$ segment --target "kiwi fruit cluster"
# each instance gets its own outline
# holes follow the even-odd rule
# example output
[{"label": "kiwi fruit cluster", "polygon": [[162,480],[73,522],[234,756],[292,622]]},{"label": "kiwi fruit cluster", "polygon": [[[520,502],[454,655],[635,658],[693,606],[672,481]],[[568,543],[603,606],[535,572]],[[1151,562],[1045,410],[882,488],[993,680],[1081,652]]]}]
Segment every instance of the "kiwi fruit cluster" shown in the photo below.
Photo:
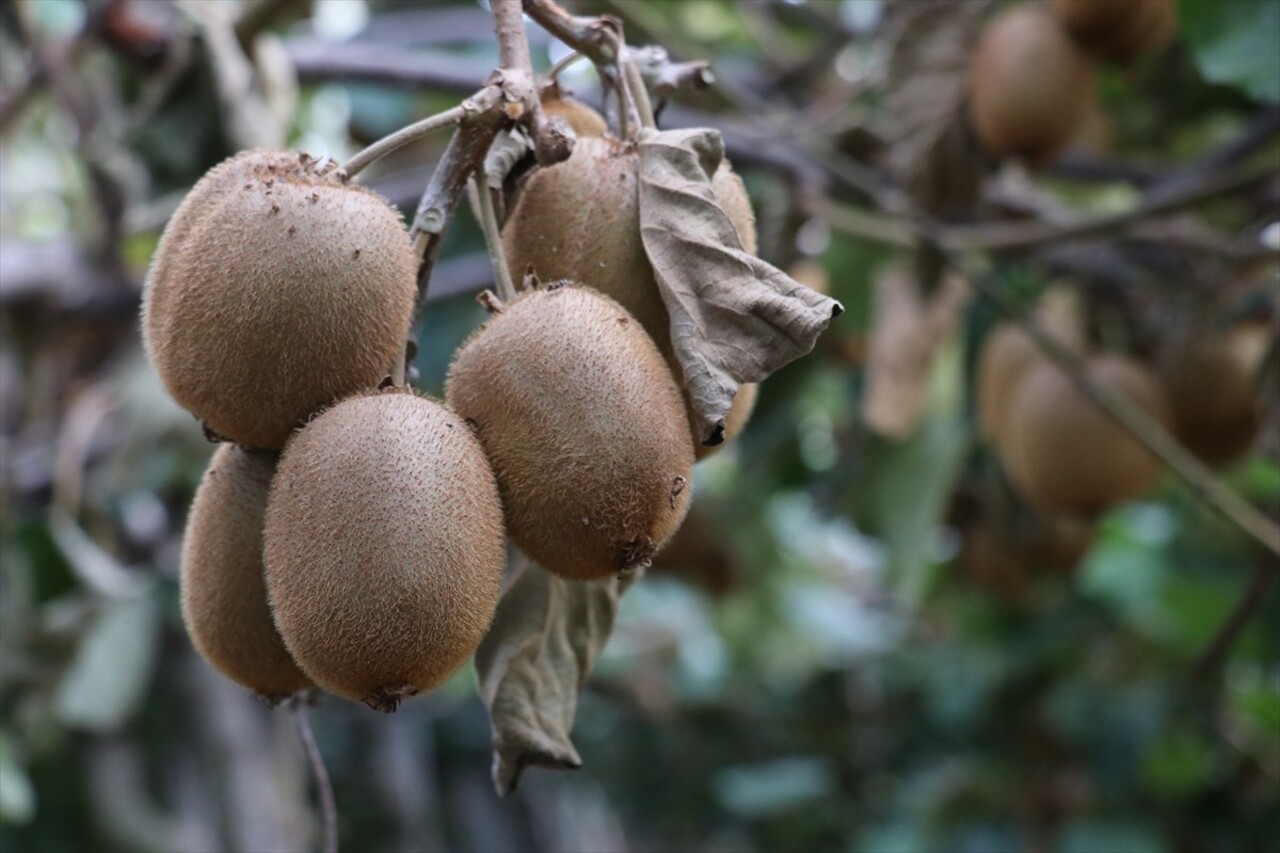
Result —
[{"label": "kiwi fruit cluster", "polygon": [[1045,165],[1078,136],[1090,121],[1096,121],[1096,59],[1126,62],[1141,53],[1155,50],[1167,44],[1176,34],[1177,23],[1173,0],[1051,0],[1046,4],[1031,2],[1006,7],[989,22],[971,56],[968,83],[968,115],[972,128],[985,149],[995,157],[1018,157],[1033,167]]},{"label": "kiwi fruit cluster", "polygon": [[469,425],[440,404],[399,388],[359,392],[324,410],[290,438],[283,453],[245,450],[229,443],[218,447],[197,491],[184,535],[181,575],[183,617],[196,648],[216,669],[270,701],[316,686],[380,710],[394,710],[399,700],[437,686],[468,659],[486,632],[495,610],[506,557],[502,508],[492,470]]},{"label": "kiwi fruit cluster", "polygon": [[217,165],[192,189],[166,227],[146,283],[142,309],[148,355],[172,397],[203,421],[209,433],[232,442],[219,447],[197,491],[184,536],[181,573],[183,616],[196,648],[221,672],[271,701],[314,686],[390,711],[401,698],[431,688],[461,666],[485,633],[495,610],[505,559],[502,510],[489,462],[466,423],[437,403],[401,390],[376,391],[402,354],[417,295],[417,260],[398,212],[379,196],[348,181],[334,163],[290,152],[254,150]]},{"label": "kiwi fruit cluster", "polygon": [[[615,300],[633,316],[652,339],[679,384],[683,376],[671,344],[669,318],[641,239],[638,192],[639,154],[634,144],[605,135],[581,135],[570,158],[561,164],[535,170],[522,181],[515,204],[503,229],[504,252],[513,270],[533,269],[541,280],[576,280]],[[757,249],[755,219],[745,187],[728,162],[724,160],[713,176],[712,190],[734,226],[743,249],[753,255]],[[724,442],[732,440],[748,422],[758,392],[755,385],[742,385],[725,420]],[[688,426],[698,460],[712,454],[724,444],[705,445],[696,434],[691,413]],[[572,101],[577,124],[589,107]]]},{"label": "kiwi fruit cluster", "polygon": [[[514,264],[538,270],[515,300],[487,302],[494,315],[457,349],[442,403],[385,382],[403,352],[417,297],[417,261],[399,214],[383,199],[349,181],[333,164],[279,151],[248,151],[214,168],[192,190],[165,230],[147,281],[142,314],[147,351],[169,393],[222,441],[196,494],[187,527],[181,568],[184,618],[197,649],[221,672],[270,700],[315,687],[383,711],[444,681],[475,652],[497,609],[508,537],[543,568],[574,580],[602,579],[648,565],[681,525],[690,504],[696,441],[666,328],[666,315],[639,237],[635,148],[610,138],[594,110],[563,97],[546,101],[547,113],[567,120],[581,135],[572,163],[533,172],[505,236]],[[742,183],[726,166],[715,180],[746,249],[755,251],[754,223]],[[730,436],[742,428],[754,403],[756,386],[744,386],[725,421]]]}]

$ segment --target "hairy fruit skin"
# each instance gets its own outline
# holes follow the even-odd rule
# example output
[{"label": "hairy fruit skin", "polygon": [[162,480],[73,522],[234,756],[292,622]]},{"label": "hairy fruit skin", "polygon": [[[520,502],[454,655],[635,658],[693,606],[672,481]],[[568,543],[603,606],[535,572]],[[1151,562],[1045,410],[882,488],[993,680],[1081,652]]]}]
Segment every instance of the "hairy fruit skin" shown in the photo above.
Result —
[{"label": "hairy fruit skin", "polygon": [[[640,322],[677,371],[671,347],[668,316],[641,239],[638,191],[639,155],[634,146],[609,138],[580,137],[569,160],[531,173],[520,188],[518,200],[503,230],[504,251],[512,269],[518,273],[531,266],[542,281],[566,279],[578,281],[616,300]],[[756,253],[754,217],[741,179],[724,164],[713,177],[712,188],[734,224],[745,251]]]},{"label": "hairy fruit skin", "polygon": [[181,604],[184,623],[199,653],[220,672],[268,699],[278,699],[313,685],[293,660],[277,632],[268,603],[262,555],[264,516],[276,463],[275,454],[250,453],[225,444],[218,448],[202,479],[193,502],[184,534],[181,567]]},{"label": "hairy fruit skin", "polygon": [[[578,281],[614,299],[636,318],[657,345],[679,384],[682,372],[671,345],[669,317],[641,239],[638,191],[639,156],[634,146],[609,138],[580,138],[569,161],[535,171],[528,176],[503,231],[504,254],[517,274],[531,266],[543,281],[566,279]],[[744,184],[725,161],[713,176],[712,188],[736,230],[743,249],[753,255],[757,249],[754,215]],[[723,447],[724,443],[704,449],[694,435],[700,459]],[[749,415],[753,392],[739,391]],[[732,437],[726,420],[725,442]]]},{"label": "hairy fruit skin", "polygon": [[609,130],[603,116],[591,107],[569,96],[562,95],[558,97],[544,97],[541,104],[544,113],[548,118],[557,117],[562,119],[572,128],[579,139],[590,137],[604,137]]},{"label": "hairy fruit skin", "polygon": [[384,199],[293,152],[256,150],[242,153],[211,169],[189,193],[166,227],[147,279],[143,299],[143,332],[148,355],[170,394],[216,433],[248,447],[280,449],[293,429],[318,410],[344,396],[379,384],[400,356],[416,298],[417,263],[399,215]]},{"label": "hairy fruit skin", "polygon": [[[1031,503],[1048,510],[1089,514],[1138,496],[1156,483],[1162,471],[1162,463],[1144,446],[1083,395],[1066,374],[1052,362],[1045,361],[1030,367],[1011,398],[1006,425],[1002,433],[1004,463],[1011,482]],[[1085,363],[1093,381],[1129,398],[1167,429],[1171,424],[1170,407],[1164,392],[1150,372],[1132,359],[1116,356],[1098,356]]]},{"label": "hairy fruit skin", "polygon": [[392,711],[400,699],[438,686],[467,661],[487,631],[495,610],[505,561],[502,514],[496,483],[481,446],[464,421],[439,404],[406,392],[391,391],[348,398],[321,414],[291,439],[281,459],[268,504],[265,543],[266,581],[280,634],[301,668],[322,688],[379,710]]},{"label": "hairy fruit skin", "polygon": [[458,349],[449,372],[446,392],[450,407],[474,424],[499,482],[510,537],[530,558],[552,572],[574,579],[602,579],[646,564],[679,526],[689,507],[693,450],[683,400],[661,355],[635,319],[613,300],[583,287],[563,286],[556,289],[531,291],[505,306]]},{"label": "hairy fruit skin", "polygon": [[1009,7],[989,23],[972,57],[969,82],[969,114],[976,136],[992,155],[1022,157],[1035,166],[1048,162],[1069,142],[1088,113],[1095,96],[1095,68],[1046,10],[1029,4]]}]

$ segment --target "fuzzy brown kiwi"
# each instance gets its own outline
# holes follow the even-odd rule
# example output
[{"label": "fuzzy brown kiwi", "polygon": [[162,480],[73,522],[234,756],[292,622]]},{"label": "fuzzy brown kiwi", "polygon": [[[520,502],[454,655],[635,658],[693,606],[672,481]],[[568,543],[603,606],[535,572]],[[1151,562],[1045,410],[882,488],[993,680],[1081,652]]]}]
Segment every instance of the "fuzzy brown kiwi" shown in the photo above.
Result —
[{"label": "fuzzy brown kiwi", "polygon": [[458,349],[448,375],[446,393],[450,407],[474,424],[499,482],[510,536],[537,564],[573,579],[599,579],[645,565],[681,524],[689,505],[693,449],[683,402],[669,370],[651,339],[619,303],[587,288],[563,285],[555,289],[530,291],[505,306]]},{"label": "fuzzy brown kiwi", "polygon": [[[503,231],[504,252],[513,270],[521,271],[531,266],[543,281],[566,279],[579,281],[616,300],[639,321],[669,361],[673,361],[668,316],[641,240],[638,193],[639,156],[634,145],[609,138],[580,138],[567,162],[535,170],[525,181]],[[713,177],[712,187],[738,233],[744,249],[754,255],[756,248],[754,216],[742,180],[724,163]]]},{"label": "fuzzy brown kiwi", "polygon": [[398,212],[380,196],[355,184],[344,183],[336,169],[293,152],[257,150],[242,153],[213,168],[188,194],[166,228],[144,287],[143,332],[150,359],[171,395],[216,433],[248,447],[279,449],[296,426],[324,406],[358,390],[378,385],[400,356],[416,298],[417,263]]},{"label": "fuzzy brown kiwi", "polygon": [[[976,372],[977,397],[980,434],[990,444],[999,446],[1001,428],[1008,419],[1009,401],[1021,379],[1029,367],[1048,358],[1028,333],[1014,322],[1004,321],[993,327],[984,340],[979,355]],[[1070,290],[1051,290],[1033,310],[1032,316],[1035,322],[1060,345],[1071,352],[1079,354],[1085,350],[1084,332],[1079,321],[1075,295]]]},{"label": "fuzzy brown kiwi", "polygon": [[291,657],[276,630],[268,603],[262,555],[264,520],[270,485],[276,466],[275,453],[247,453],[231,445],[222,445],[215,453],[195,495],[184,533],[181,567],[181,603],[184,622],[198,652],[221,673],[272,701],[313,686]]},{"label": "fuzzy brown kiwi", "polygon": [[[504,252],[514,271],[532,267],[543,281],[561,279],[577,280],[618,301],[648,331],[679,382],[682,373],[671,344],[669,318],[641,240],[638,195],[639,156],[634,146],[609,138],[580,138],[568,162],[535,171],[526,180],[503,231]],[[754,214],[744,184],[725,161],[713,176],[712,189],[736,230],[744,250],[754,255],[757,249]],[[700,459],[723,444],[700,451]]]},{"label": "fuzzy brown kiwi", "polygon": [[[1007,421],[1001,431],[1003,461],[1011,482],[1027,500],[1043,509],[1090,514],[1141,494],[1154,484],[1163,470],[1159,459],[1082,394],[1067,375],[1052,362],[1044,361],[1029,368],[1010,399]],[[1151,373],[1135,361],[1119,356],[1097,356],[1085,363],[1093,381],[1127,397],[1166,427],[1172,424],[1167,397]]]},{"label": "fuzzy brown kiwi", "polygon": [[578,138],[606,136],[608,130],[606,121],[598,112],[589,106],[567,95],[548,95],[543,96],[541,103],[544,114],[548,117],[557,117],[566,121],[572,128]]},{"label": "fuzzy brown kiwi", "polygon": [[1238,357],[1226,336],[1215,336],[1190,340],[1168,352],[1158,366],[1160,379],[1168,395],[1173,416],[1174,434],[1189,450],[1211,466],[1223,466],[1236,459],[1251,447],[1261,425],[1261,404],[1248,366]]},{"label": "fuzzy brown kiwi", "polygon": [[494,614],[505,561],[502,516],[497,487],[481,446],[465,422],[436,402],[406,392],[389,391],[348,398],[319,415],[291,438],[281,459],[268,504],[265,533],[266,582],[278,629],[298,665],[322,688],[382,711],[394,710],[399,700],[437,686],[466,662],[486,632]]},{"label": "fuzzy brown kiwi", "polygon": [[980,351],[976,375],[979,424],[982,437],[993,445],[999,443],[999,433],[1007,418],[1009,401],[1019,381],[1031,365],[1043,360],[1044,356],[1029,335],[1015,324],[1002,323],[989,332]]},{"label": "fuzzy brown kiwi", "polygon": [[1046,164],[1068,143],[1088,113],[1091,100],[1095,98],[1095,69],[1090,61],[1044,8],[1027,4],[1007,8],[989,23],[972,57],[969,80],[969,115],[974,129],[983,146],[995,156],[1018,156],[1034,166]]},{"label": "fuzzy brown kiwi", "polygon": [[1141,52],[1158,49],[1166,44],[1177,34],[1177,15],[1173,0],[1050,0],[1049,8],[1064,28],[1085,48],[1106,58],[1123,62],[1131,59]]}]

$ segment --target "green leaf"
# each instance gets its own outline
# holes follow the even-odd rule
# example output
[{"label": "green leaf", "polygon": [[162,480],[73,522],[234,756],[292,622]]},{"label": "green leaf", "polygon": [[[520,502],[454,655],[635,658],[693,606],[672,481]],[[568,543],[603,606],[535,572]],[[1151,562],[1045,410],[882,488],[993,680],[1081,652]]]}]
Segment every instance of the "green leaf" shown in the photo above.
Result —
[{"label": "green leaf", "polygon": [[928,418],[905,442],[874,439],[867,454],[871,460],[863,493],[872,501],[867,512],[868,520],[885,542],[890,571],[899,594],[911,601],[919,600],[928,587],[934,562],[938,527],[969,443],[969,435],[960,420],[936,415]]},{"label": "green leaf", "polygon": [[34,816],[36,808],[35,792],[25,769],[19,762],[14,753],[14,745],[7,735],[0,733],[0,823],[24,824],[30,821]]},{"label": "green leaf", "polygon": [[58,718],[69,725],[101,732],[116,730],[123,724],[142,700],[152,675],[158,652],[162,613],[154,596],[148,591],[130,598],[109,601],[80,642],[74,661],[60,683],[56,695],[55,708]]},{"label": "green leaf", "polygon": [[1207,2],[1203,0],[1179,0],[1178,7],[1181,29],[1202,75],[1209,81],[1237,87],[1257,99],[1280,103],[1280,22],[1280,0],[1251,0],[1247,2]]}]

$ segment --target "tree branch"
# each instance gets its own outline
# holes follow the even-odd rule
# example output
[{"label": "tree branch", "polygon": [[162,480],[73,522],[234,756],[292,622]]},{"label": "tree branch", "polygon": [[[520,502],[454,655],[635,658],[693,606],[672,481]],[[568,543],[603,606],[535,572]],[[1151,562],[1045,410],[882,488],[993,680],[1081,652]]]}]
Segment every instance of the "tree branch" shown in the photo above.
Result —
[{"label": "tree branch", "polygon": [[944,228],[936,235],[939,242],[951,250],[963,251],[980,249],[997,252],[1020,251],[1064,240],[1084,238],[1122,229],[1156,216],[1195,205],[1212,198],[1248,189],[1275,177],[1274,163],[1260,162],[1235,167],[1227,171],[1203,173],[1196,182],[1180,184],[1178,189],[1148,193],[1139,204],[1129,210],[1068,223],[1052,224],[1039,221],[1000,223]]},{"label": "tree branch", "polygon": [[1278,574],[1280,566],[1267,564],[1276,562],[1268,555],[1260,555],[1249,583],[1230,614],[1197,659],[1191,671],[1192,683],[1202,683],[1220,669],[1236,640],[1261,607],[1272,584]]}]

